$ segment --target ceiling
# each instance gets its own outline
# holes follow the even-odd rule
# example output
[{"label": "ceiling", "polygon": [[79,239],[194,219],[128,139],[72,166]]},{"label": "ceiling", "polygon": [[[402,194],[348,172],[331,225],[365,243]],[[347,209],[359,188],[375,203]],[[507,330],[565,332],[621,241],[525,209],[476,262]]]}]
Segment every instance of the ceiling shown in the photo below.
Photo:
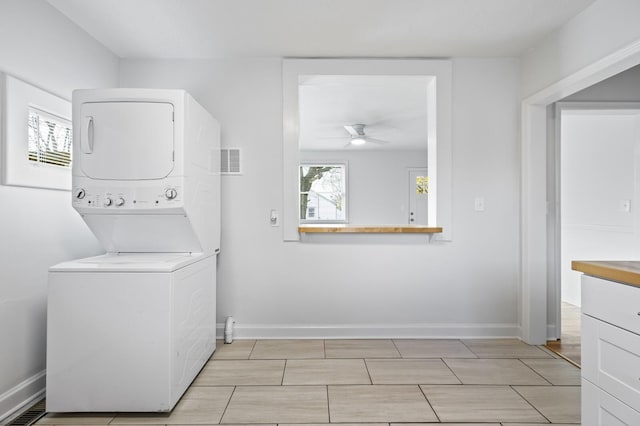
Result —
[{"label": "ceiling", "polygon": [[[590,5],[595,0],[90,0],[46,0],[120,58],[171,59],[266,57],[373,57],[380,58],[490,57],[519,56]],[[426,95],[421,97],[423,82],[397,78],[393,82],[382,77],[350,81],[341,76],[317,76],[300,86],[300,140],[302,149],[319,150],[353,149],[343,125],[364,124],[366,133],[371,137],[390,142],[386,144],[367,144],[356,149],[392,150],[424,150],[426,143]]]},{"label": "ceiling", "polygon": [[410,57],[489,56],[518,56],[591,4],[595,0],[89,0],[47,0],[52,5],[121,58],[208,58],[254,56],[321,57]]},{"label": "ceiling", "polygon": [[[427,87],[433,77],[419,76],[359,75],[309,75],[299,83],[299,115],[300,131],[299,142],[301,150],[318,151],[349,149],[354,150],[418,150],[427,152]],[[358,146],[350,145],[351,137],[344,125],[364,124],[364,134],[381,141]]]}]

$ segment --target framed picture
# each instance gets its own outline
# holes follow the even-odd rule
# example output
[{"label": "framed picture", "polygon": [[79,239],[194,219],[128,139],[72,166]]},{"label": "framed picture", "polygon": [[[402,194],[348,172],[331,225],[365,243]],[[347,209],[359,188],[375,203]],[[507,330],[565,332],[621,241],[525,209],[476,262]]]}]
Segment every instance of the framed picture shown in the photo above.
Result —
[{"label": "framed picture", "polygon": [[2,119],[1,131],[2,151],[2,184],[8,185],[43,188],[59,190],[71,190],[72,111],[71,102],[9,75],[0,73],[0,93],[1,97],[0,112]]}]

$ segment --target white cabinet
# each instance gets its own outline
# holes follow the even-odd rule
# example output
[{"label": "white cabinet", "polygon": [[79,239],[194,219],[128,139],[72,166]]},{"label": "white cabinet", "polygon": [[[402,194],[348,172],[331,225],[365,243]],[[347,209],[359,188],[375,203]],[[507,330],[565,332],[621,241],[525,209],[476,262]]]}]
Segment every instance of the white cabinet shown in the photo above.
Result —
[{"label": "white cabinet", "polygon": [[613,426],[640,425],[640,413],[634,410],[594,385],[589,381],[583,378],[582,383],[582,426],[594,425]]},{"label": "white cabinet", "polygon": [[584,275],[582,281],[582,426],[599,425],[606,426],[621,425],[640,425],[640,288],[633,286]]}]

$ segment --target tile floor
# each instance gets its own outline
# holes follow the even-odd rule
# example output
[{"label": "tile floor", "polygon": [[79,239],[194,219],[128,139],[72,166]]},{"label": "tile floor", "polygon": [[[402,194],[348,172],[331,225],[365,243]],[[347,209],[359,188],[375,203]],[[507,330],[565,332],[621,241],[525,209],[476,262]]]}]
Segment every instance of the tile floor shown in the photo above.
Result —
[{"label": "tile floor", "polygon": [[381,339],[377,340],[237,340],[228,346],[219,342],[217,351],[170,414],[95,413],[75,414],[48,414],[37,425],[258,425],[317,426],[329,423],[339,423],[343,426],[404,426],[408,423],[439,423],[494,426],[527,426],[547,424],[580,424],[580,370],[544,347],[530,346],[516,340],[433,340]]}]

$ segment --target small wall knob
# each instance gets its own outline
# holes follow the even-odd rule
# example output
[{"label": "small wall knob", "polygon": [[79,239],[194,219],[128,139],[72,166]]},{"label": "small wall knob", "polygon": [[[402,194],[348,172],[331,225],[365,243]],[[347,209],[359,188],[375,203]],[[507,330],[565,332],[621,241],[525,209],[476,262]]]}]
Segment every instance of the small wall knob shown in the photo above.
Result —
[{"label": "small wall knob", "polygon": [[177,196],[177,190],[173,188],[167,188],[165,192],[165,197],[170,200],[175,199]]}]

